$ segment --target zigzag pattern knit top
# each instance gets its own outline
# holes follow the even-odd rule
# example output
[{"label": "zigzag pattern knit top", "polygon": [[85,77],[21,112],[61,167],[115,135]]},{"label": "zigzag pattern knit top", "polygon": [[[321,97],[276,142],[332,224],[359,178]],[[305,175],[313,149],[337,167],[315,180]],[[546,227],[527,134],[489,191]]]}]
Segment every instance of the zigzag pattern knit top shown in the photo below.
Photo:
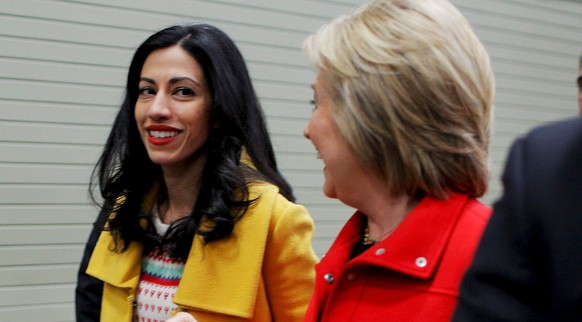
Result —
[{"label": "zigzag pattern knit top", "polygon": [[[177,261],[169,257],[166,249],[161,250],[157,247],[148,254],[145,254],[142,260],[142,271],[136,297],[136,305],[134,315],[134,320],[140,322],[162,322],[170,318],[172,312],[178,308],[172,301],[183,273],[185,260]],[[152,216],[154,225],[158,234],[163,236],[168,229],[169,225],[162,223],[156,211],[157,207],[155,205]]]}]

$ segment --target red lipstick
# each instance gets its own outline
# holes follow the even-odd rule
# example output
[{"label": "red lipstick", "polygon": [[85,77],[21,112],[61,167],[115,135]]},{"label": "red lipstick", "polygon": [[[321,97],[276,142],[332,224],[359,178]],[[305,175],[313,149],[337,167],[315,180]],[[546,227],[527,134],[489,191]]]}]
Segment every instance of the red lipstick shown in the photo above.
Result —
[{"label": "red lipstick", "polygon": [[163,145],[168,144],[174,141],[181,131],[175,128],[167,126],[161,125],[153,125],[146,127],[148,134],[148,140],[151,144],[156,145]]}]

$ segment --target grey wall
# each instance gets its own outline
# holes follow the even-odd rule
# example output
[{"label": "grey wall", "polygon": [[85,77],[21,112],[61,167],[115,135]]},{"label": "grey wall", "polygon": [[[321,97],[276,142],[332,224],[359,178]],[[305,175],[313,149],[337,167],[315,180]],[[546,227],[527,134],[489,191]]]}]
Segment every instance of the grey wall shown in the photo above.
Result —
[{"label": "grey wall", "polygon": [[[191,21],[215,24],[234,38],[247,60],[267,117],[280,165],[296,191],[299,201],[307,206],[316,221],[315,250],[322,255],[352,211],[335,200],[326,199],[321,192],[322,166],[309,142],[301,136],[312,109],[307,103],[312,95],[309,86],[314,77],[300,49],[301,41],[319,26],[363,1],[326,1],[244,0],[200,1],[86,0],[68,1],[19,0],[0,7],[0,321],[72,321],[75,276],[83,245],[97,211],[87,197],[87,182],[122,97],[126,69],[136,46],[153,32],[167,25]],[[582,48],[582,3],[573,1],[509,0],[453,0],[470,21],[490,52],[497,79],[497,89],[494,138],[491,149],[494,174],[490,191],[483,200],[490,204],[500,193],[499,176],[510,141],[535,125],[574,115],[577,111],[575,82],[578,58]]]},{"label": "grey wall", "polygon": [[489,204],[496,199],[502,191],[499,176],[503,168],[508,147],[515,137],[525,133],[534,126],[554,120],[577,115],[577,88],[574,83],[577,76],[579,56],[582,52],[582,1],[536,0],[452,0],[472,23],[476,32],[485,44],[491,57],[496,79],[495,122],[491,153],[493,175],[489,192],[483,200]]}]

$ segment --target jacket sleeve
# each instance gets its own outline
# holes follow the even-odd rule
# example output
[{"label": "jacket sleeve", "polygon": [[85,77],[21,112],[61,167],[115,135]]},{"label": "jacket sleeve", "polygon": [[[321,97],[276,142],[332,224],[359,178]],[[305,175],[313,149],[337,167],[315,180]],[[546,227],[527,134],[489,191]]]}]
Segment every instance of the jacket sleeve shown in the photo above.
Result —
[{"label": "jacket sleeve", "polygon": [[[273,316],[275,321],[302,321],[309,301],[314,289],[316,256],[312,248],[312,241],[314,226],[312,219],[306,209],[302,206],[290,203],[281,196],[274,207],[273,221],[270,228],[265,255],[264,268],[264,277],[267,293]],[[282,204],[288,204],[284,207],[278,207]]]},{"label": "jacket sleeve", "polygon": [[100,316],[103,288],[103,282],[87,274],[86,271],[92,254],[102,230],[108,217],[108,211],[102,210],[99,215],[93,226],[93,228],[87,241],[79,269],[77,276],[77,283],[75,291],[75,304],[76,320],[80,322],[100,322]]},{"label": "jacket sleeve", "polygon": [[535,244],[533,225],[528,215],[526,198],[531,197],[528,193],[528,177],[534,174],[527,173],[527,165],[524,159],[526,152],[526,144],[524,139],[519,139],[513,146],[509,155],[503,178],[504,194],[494,206],[493,214],[485,231],[471,266],[467,272],[461,285],[459,302],[452,321],[464,322],[477,321],[539,321],[541,314],[538,310],[544,306],[535,295],[543,288],[539,279],[539,266],[536,262]]}]

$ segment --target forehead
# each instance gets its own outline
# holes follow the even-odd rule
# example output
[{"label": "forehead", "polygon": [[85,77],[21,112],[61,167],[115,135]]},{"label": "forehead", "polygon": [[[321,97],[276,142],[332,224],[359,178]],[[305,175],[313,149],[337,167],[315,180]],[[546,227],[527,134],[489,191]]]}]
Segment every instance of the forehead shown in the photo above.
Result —
[{"label": "forehead", "polygon": [[185,50],[181,47],[176,45],[170,47],[157,49],[151,52],[147,57],[142,68],[141,74],[143,75],[147,73],[172,74],[194,75],[199,78],[204,76],[202,68],[196,59],[195,59]]}]

